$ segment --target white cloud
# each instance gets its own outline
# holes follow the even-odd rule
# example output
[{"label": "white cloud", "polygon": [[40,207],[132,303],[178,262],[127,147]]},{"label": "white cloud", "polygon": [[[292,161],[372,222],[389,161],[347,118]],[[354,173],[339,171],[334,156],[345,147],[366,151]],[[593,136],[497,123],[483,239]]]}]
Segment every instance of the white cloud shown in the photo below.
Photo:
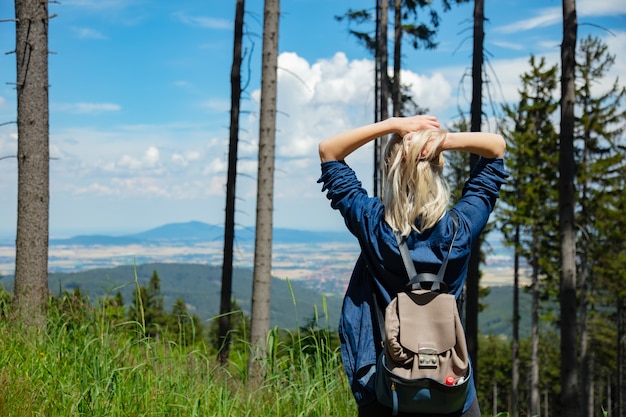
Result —
[{"label": "white cloud", "polygon": [[205,28],[211,29],[226,30],[233,30],[233,22],[229,20],[210,17],[196,16],[191,16],[182,12],[178,12],[173,15],[180,21],[186,25]]},{"label": "white cloud", "polygon": [[92,183],[85,187],[78,187],[74,189],[75,194],[80,195],[103,196],[109,196],[117,194],[120,190],[115,190],[111,187],[102,184],[96,183]]},{"label": "white cloud", "polygon": [[159,151],[156,147],[152,146],[150,147],[149,147],[144,156],[144,160],[147,164],[147,165],[151,167],[156,165],[159,161]]},{"label": "white cloud", "polygon": [[[282,53],[279,57],[277,114],[277,158],[308,158],[309,164],[316,163],[318,142],[328,135],[369,122],[373,117],[373,62],[369,60],[349,60],[344,53],[338,53],[329,59],[320,60],[312,64],[294,53]],[[410,71],[402,71],[402,83],[408,85],[416,101],[421,107],[427,107],[433,111],[439,111],[448,106],[452,88],[440,72],[429,76],[420,75]],[[252,125],[258,123],[256,114],[249,120]],[[258,90],[251,95],[257,102],[260,94]]]},{"label": "white cloud", "polygon": [[495,27],[493,30],[494,33],[498,33],[509,34],[521,31],[526,31],[542,27],[553,26],[551,25],[559,24],[562,20],[562,9],[559,7],[551,7],[547,8],[539,9],[535,12],[535,16],[531,18],[517,21],[511,24]]},{"label": "white cloud", "polygon": [[207,163],[203,171],[203,175],[208,176],[219,173],[224,174],[227,169],[227,163],[224,159],[215,158]]},{"label": "white cloud", "polygon": [[[300,210],[312,215],[333,217],[333,213],[327,211],[327,203],[320,192],[320,186],[315,182],[319,176],[319,159],[316,146],[324,137],[373,121],[373,62],[369,60],[349,60],[345,54],[339,52],[330,58],[310,62],[294,53],[280,53],[279,58],[278,83],[275,181],[276,215],[285,221],[296,217],[287,212],[295,205],[301,206]],[[420,74],[407,70],[402,72],[402,83],[408,85],[416,101],[420,106],[429,108],[434,114],[445,111],[451,104],[453,87],[440,71],[429,74]],[[243,147],[250,159],[239,163],[239,172],[249,172],[250,181],[242,181],[246,187],[237,193],[239,197],[249,201],[255,199],[256,173],[256,137]],[[366,185],[371,182],[371,146],[367,145],[348,158],[351,164],[360,174],[360,178]],[[256,128],[258,124],[258,114],[253,111],[245,123]],[[251,94],[258,106],[259,90]]]},{"label": "white cloud", "polygon": [[[67,185],[66,190],[79,190],[84,196],[92,190],[100,195],[106,195],[101,188],[89,187],[91,183],[106,185],[116,190],[116,196],[132,198],[131,187],[121,187],[111,183],[114,178],[123,179],[139,177],[152,178],[156,181],[160,190],[166,190],[173,199],[183,195],[187,198],[194,193],[199,196],[200,189],[190,189],[180,194],[173,189],[182,187],[188,180],[201,178],[208,154],[219,160],[228,148],[224,141],[217,140],[201,126],[197,126],[174,123],[170,125],[111,126],[105,131],[83,128],[51,133],[51,145],[62,157],[52,165],[53,177]],[[211,175],[225,177],[225,173],[215,173]]]},{"label": "white cloud", "polygon": [[[9,131],[8,129],[4,131],[0,130],[0,158],[6,157],[12,155],[17,155],[17,135],[16,131]],[[6,126],[3,128],[6,129]]]},{"label": "white cloud", "polygon": [[494,42],[493,40],[489,42],[489,43],[502,48],[517,51],[521,51],[525,50],[526,46],[525,44],[505,41],[495,40]]},{"label": "white cloud", "polygon": [[65,0],[63,3],[64,6],[72,6],[94,11],[98,11],[110,9],[123,9],[130,6],[138,3],[138,0]]},{"label": "white cloud", "polygon": [[[562,24],[562,7],[548,7],[535,10],[533,17],[516,21],[510,24],[494,27],[493,32],[496,33],[509,34]],[[626,14],[626,3],[622,0],[578,0],[576,7],[579,26],[582,23],[580,18],[595,17],[617,16]]]},{"label": "white cloud", "polygon": [[79,102],[75,103],[53,103],[51,106],[52,110],[66,113],[79,114],[94,114],[108,112],[116,112],[121,110],[121,106],[117,104],[113,103],[98,103]]},{"label": "white cloud", "polygon": [[142,157],[138,158],[125,154],[119,160],[112,168],[116,170],[119,168],[125,169],[131,171],[141,171],[152,168],[158,167],[160,164],[160,154],[158,148],[150,146]]},{"label": "white cloud", "polygon": [[166,188],[161,185],[156,179],[147,177],[135,177],[131,178],[113,178],[111,182],[116,189],[126,191],[126,194],[130,193],[130,194],[142,196],[157,197],[170,198],[171,195]]},{"label": "white cloud", "polygon": [[226,99],[209,99],[202,103],[202,107],[212,111],[222,113],[226,113],[230,111],[230,101]]},{"label": "white cloud", "polygon": [[94,29],[90,28],[84,28],[74,27],[73,30],[77,35],[80,39],[106,40],[108,38],[105,36],[100,32]]},{"label": "white cloud", "polygon": [[626,3],[622,0],[578,0],[576,6],[578,15],[582,17],[591,16],[613,16],[626,14]]},{"label": "white cloud", "polygon": [[194,150],[190,150],[185,152],[185,158],[189,161],[196,161],[200,159],[202,155],[199,151]]},{"label": "white cloud", "polygon": [[196,188],[199,190],[205,195],[212,196],[225,196],[225,179],[221,177],[214,176],[214,177],[209,178],[209,180],[200,184],[201,188]]},{"label": "white cloud", "polygon": [[238,173],[239,175],[243,175],[255,178],[257,174],[257,166],[258,166],[256,158],[253,159],[239,160],[237,165]]},{"label": "white cloud", "polygon": [[55,144],[50,144],[49,149],[50,160],[58,160],[63,158],[64,156],[60,148]]},{"label": "white cloud", "polygon": [[177,166],[184,167],[188,166],[189,162],[187,160],[184,156],[177,153],[174,153],[171,157],[172,163]]},{"label": "white cloud", "polygon": [[431,114],[439,114],[449,106],[452,89],[451,85],[441,72],[436,72],[431,76],[420,75],[410,71],[401,71],[401,84],[409,86],[409,90],[412,94],[416,103],[423,108],[428,108]]},{"label": "white cloud", "polygon": [[202,158],[202,153],[198,151],[194,150],[189,150],[181,154],[176,152],[171,155],[171,161],[173,165],[182,168],[187,168],[190,164],[199,160]]},{"label": "white cloud", "polygon": [[[602,94],[612,87],[612,85],[616,78],[619,78],[621,85],[625,85],[626,61],[626,31],[615,31],[611,34],[602,33],[591,36],[599,36],[604,43],[608,46],[608,53],[616,56],[614,64],[602,79],[595,82],[594,94]],[[519,77],[522,73],[530,69],[528,62],[530,57],[530,53],[527,57],[513,60],[502,60],[498,61],[494,64],[495,72],[501,80],[505,80],[503,84],[503,88],[507,100],[517,100],[519,96],[516,90],[522,85]],[[545,48],[542,53],[536,53],[537,58],[545,57],[547,66],[560,65],[560,44],[556,43],[546,43]],[[581,40],[587,36],[579,33],[577,48],[580,48]],[[554,95],[558,96],[561,92],[557,90]]]},{"label": "white cloud", "polygon": [[173,85],[180,88],[189,88],[193,85],[188,81],[184,80],[178,80],[173,82]]},{"label": "white cloud", "polygon": [[155,198],[164,198],[168,199],[172,197],[171,193],[160,183],[156,179],[142,176],[129,178],[111,178],[107,183],[97,182],[89,184],[83,187],[75,187],[73,191],[77,196],[94,196],[124,198],[142,197]]}]

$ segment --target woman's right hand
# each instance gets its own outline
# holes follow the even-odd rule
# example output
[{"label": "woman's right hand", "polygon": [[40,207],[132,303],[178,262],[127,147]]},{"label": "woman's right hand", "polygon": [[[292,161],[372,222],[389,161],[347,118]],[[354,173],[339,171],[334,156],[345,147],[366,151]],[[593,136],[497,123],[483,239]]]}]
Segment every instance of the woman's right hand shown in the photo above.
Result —
[{"label": "woman's right hand", "polygon": [[506,144],[502,136],[496,133],[482,132],[451,132],[447,134],[443,150],[459,150],[473,153],[485,158],[503,158],[506,148]]}]

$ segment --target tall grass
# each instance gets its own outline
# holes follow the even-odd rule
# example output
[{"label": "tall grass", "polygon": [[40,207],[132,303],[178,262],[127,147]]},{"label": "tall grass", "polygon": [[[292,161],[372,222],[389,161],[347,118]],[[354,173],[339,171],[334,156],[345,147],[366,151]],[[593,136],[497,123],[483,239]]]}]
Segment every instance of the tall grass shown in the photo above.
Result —
[{"label": "tall grass", "polygon": [[273,329],[268,337],[269,347],[266,374],[263,385],[252,391],[246,388],[246,349],[231,350],[231,363],[225,367],[219,365],[213,349],[201,343],[187,348],[172,342],[133,336],[142,333],[141,325],[134,322],[115,324],[101,315],[103,311],[95,309],[88,320],[79,320],[51,307],[47,332],[37,337],[28,337],[10,326],[6,320],[0,321],[0,416],[7,417],[43,416],[47,417],[96,416],[221,416],[228,417],[251,416],[355,416],[356,409],[344,376],[338,349],[332,349],[323,336],[324,332],[295,333]]}]

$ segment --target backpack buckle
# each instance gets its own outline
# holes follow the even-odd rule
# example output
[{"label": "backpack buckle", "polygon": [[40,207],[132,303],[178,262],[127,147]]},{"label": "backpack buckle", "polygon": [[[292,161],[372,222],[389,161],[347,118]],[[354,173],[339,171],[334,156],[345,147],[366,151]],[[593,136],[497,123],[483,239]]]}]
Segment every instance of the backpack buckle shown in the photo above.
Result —
[{"label": "backpack buckle", "polygon": [[418,356],[418,363],[420,368],[438,368],[438,353],[435,349],[429,348],[420,348],[417,354]]}]

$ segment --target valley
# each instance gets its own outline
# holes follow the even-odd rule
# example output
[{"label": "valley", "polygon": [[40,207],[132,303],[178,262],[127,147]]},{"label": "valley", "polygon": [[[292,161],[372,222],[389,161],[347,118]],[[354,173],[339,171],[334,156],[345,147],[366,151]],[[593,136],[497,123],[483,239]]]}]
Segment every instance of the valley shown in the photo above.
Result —
[{"label": "valley", "polygon": [[[49,284],[52,292],[58,294],[60,290],[70,291],[77,287],[84,288],[93,300],[97,299],[105,294],[122,289],[125,302],[130,302],[135,284],[134,268],[138,285],[144,285],[153,271],[157,270],[162,281],[165,305],[170,307],[177,298],[183,298],[192,313],[196,313],[204,320],[210,320],[218,312],[223,249],[222,228],[197,222],[166,225],[140,234],[125,236],[79,236],[67,239],[52,239],[49,248]],[[281,229],[275,236],[273,247],[272,323],[280,326],[293,327],[294,300],[299,320],[305,320],[326,310],[327,318],[331,324],[337,322],[343,296],[360,250],[356,241],[349,235]],[[510,311],[513,275],[511,250],[494,239],[485,244],[486,260],[482,267],[481,285],[491,287],[491,295],[482,301],[488,306],[481,315],[484,331],[506,334],[510,331]],[[235,272],[233,296],[245,312],[249,310],[254,252],[253,231],[247,230],[238,236],[234,251],[234,264]],[[11,292],[15,257],[14,245],[0,240],[0,283]]]}]

